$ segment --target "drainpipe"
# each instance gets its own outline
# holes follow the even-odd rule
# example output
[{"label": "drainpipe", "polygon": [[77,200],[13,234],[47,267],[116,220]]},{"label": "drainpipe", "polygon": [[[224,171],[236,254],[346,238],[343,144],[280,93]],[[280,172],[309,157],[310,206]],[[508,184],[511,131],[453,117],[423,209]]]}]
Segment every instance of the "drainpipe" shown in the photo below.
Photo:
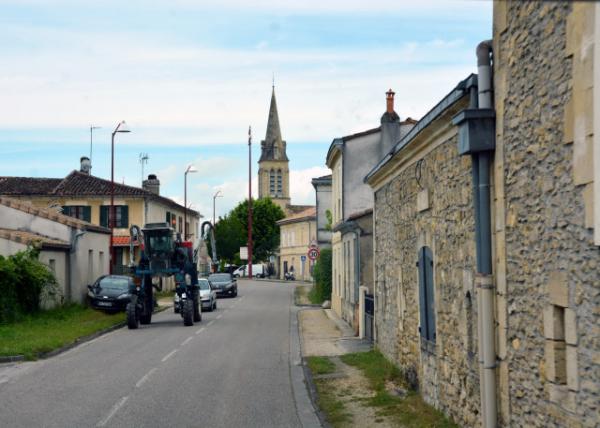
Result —
[{"label": "drainpipe", "polygon": [[453,118],[453,124],[458,125],[459,139],[458,149],[461,155],[470,154],[472,161],[473,200],[475,227],[477,270],[476,280],[478,316],[478,349],[480,368],[480,386],[482,425],[486,428],[495,428],[497,424],[496,365],[494,311],[494,290],[492,272],[492,242],[490,186],[490,166],[495,148],[495,112],[493,108],[492,59],[492,40],[480,42],[476,50],[478,70],[476,97],[474,84],[471,80],[466,82],[470,90],[470,107],[462,111]]},{"label": "drainpipe", "polygon": [[[359,304],[360,302],[360,277],[361,271],[360,264],[361,260],[360,247],[360,234],[361,230],[358,225],[353,231],[356,238],[355,253],[355,283],[353,292],[354,298],[359,300]],[[361,316],[360,303],[359,305],[359,312],[358,316]],[[359,322],[360,325],[360,319]]]},{"label": "drainpipe", "polygon": [[[487,150],[478,153],[479,181],[478,185],[479,201],[479,223],[480,247],[477,279],[480,298],[480,310],[482,343],[484,400],[482,406],[485,428],[494,428],[497,424],[496,367],[495,337],[493,300],[494,294],[492,271],[492,243],[490,203],[490,160],[493,152]],[[493,109],[492,70],[491,66],[492,40],[486,40],[479,44],[476,51],[478,70],[478,99],[479,109]]]}]

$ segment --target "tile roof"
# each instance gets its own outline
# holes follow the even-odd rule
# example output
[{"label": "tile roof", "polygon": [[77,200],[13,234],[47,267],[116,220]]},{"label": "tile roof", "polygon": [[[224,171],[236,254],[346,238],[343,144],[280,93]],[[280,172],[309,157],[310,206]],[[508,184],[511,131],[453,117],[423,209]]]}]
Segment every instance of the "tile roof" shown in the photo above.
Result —
[{"label": "tile roof", "polygon": [[110,229],[93,224],[73,217],[64,215],[52,209],[35,207],[31,203],[15,199],[0,196],[0,204],[18,210],[72,227],[87,230],[110,234]]},{"label": "tile roof", "polygon": [[276,222],[278,225],[282,225],[308,220],[312,220],[316,219],[316,206],[310,206],[310,207],[296,214],[294,214]]},{"label": "tile roof", "polygon": [[[20,177],[0,177],[0,195],[14,196],[37,195],[43,195],[61,197],[109,196],[111,192],[111,181],[74,170],[63,179]],[[114,182],[114,194],[118,197],[142,197],[158,201],[168,206],[183,210],[183,206],[170,199],[141,188]],[[188,214],[199,216],[199,212],[188,208]]]},{"label": "tile roof", "polygon": [[49,248],[70,249],[70,245],[68,242],[31,232],[12,229],[8,229],[0,228],[0,239],[5,239],[26,245],[34,244],[36,243],[41,244],[42,248]]}]

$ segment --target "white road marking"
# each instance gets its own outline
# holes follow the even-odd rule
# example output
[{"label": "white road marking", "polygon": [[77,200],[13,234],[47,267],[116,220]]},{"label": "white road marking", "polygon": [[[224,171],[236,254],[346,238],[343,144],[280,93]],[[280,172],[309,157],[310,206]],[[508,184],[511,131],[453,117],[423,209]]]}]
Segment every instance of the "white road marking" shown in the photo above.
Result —
[{"label": "white road marking", "polygon": [[152,368],[149,372],[144,375],[136,384],[135,386],[138,388],[140,387],[148,380],[152,373],[153,373],[158,369],[156,368]]},{"label": "white road marking", "polygon": [[214,323],[214,320],[211,320],[207,325],[207,327]]},{"label": "white road marking", "polygon": [[174,355],[177,351],[177,349],[176,349],[172,351],[164,357],[163,357],[161,361],[164,362]]},{"label": "white road marking", "polygon": [[185,346],[188,343],[193,339],[193,336],[188,337],[184,342],[182,342],[181,346]]},{"label": "white road marking", "polygon": [[197,335],[201,333],[201,332],[205,330],[205,327],[203,327],[201,328],[194,333]]},{"label": "white road marking", "polygon": [[109,421],[124,404],[125,404],[129,397],[125,396],[126,397],[121,398],[112,408],[106,417],[97,424],[97,427],[102,427],[106,425]]},{"label": "white road marking", "polygon": [[221,314],[217,316],[216,319],[220,319],[222,316],[222,314]]}]

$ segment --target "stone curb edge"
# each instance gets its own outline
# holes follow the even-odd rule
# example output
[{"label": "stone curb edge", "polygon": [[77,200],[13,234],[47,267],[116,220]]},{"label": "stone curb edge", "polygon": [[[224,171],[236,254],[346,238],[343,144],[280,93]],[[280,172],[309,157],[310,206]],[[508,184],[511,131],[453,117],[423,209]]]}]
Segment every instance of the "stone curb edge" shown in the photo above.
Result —
[{"label": "stone curb edge", "polygon": [[[73,342],[53,350],[46,352],[36,354],[36,359],[46,359],[57,355],[67,351],[81,344],[92,340],[103,335],[123,327],[127,325],[126,321],[124,321],[104,329],[96,332],[89,335],[78,338]],[[25,355],[16,355],[14,356],[0,356],[0,363],[18,362],[25,361]],[[158,313],[170,308],[172,306],[164,306],[154,311],[153,313]]]},{"label": "stone curb edge", "polygon": [[[309,308],[301,309],[296,313],[298,324],[298,333],[300,341],[302,367],[310,399],[320,423],[325,428],[331,428],[331,426],[326,419],[325,415],[318,405],[318,394],[311,371],[308,366],[306,358],[304,355],[304,343],[302,335],[302,329],[300,319],[300,312]],[[320,307],[320,305],[316,305],[316,307]]]}]

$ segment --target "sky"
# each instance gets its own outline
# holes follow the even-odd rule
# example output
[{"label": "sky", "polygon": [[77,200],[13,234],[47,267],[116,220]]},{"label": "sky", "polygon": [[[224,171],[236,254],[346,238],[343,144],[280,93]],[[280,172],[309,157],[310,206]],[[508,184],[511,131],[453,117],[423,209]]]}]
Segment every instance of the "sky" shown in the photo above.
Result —
[{"label": "sky", "polygon": [[248,195],[248,126],[253,130],[252,160],[254,196],[260,142],[265,136],[269,104],[274,79],[280,122],[290,161],[292,204],[315,203],[311,178],[329,173],[324,160],[332,139],[376,127],[385,108],[385,92],[391,87],[396,93],[395,111],[403,118],[420,118],[461,80],[476,71],[475,46],[492,35],[492,1],[467,0],[374,1],[344,0],[290,2],[278,0],[224,0],[213,2],[194,0],[117,1],[43,0],[0,0],[0,176],[64,177],[79,166],[79,156],[90,156],[90,125],[95,126],[91,151],[93,175],[110,179],[110,135],[121,119],[126,121],[132,133],[115,135],[115,180],[139,187],[142,177],[141,152],[149,155],[143,174],[155,173],[161,182],[161,194],[182,203],[184,194],[184,171],[192,163],[199,172],[188,174],[188,203],[207,217],[212,217],[213,195],[220,190],[223,196],[217,199],[217,216],[225,214]]}]

